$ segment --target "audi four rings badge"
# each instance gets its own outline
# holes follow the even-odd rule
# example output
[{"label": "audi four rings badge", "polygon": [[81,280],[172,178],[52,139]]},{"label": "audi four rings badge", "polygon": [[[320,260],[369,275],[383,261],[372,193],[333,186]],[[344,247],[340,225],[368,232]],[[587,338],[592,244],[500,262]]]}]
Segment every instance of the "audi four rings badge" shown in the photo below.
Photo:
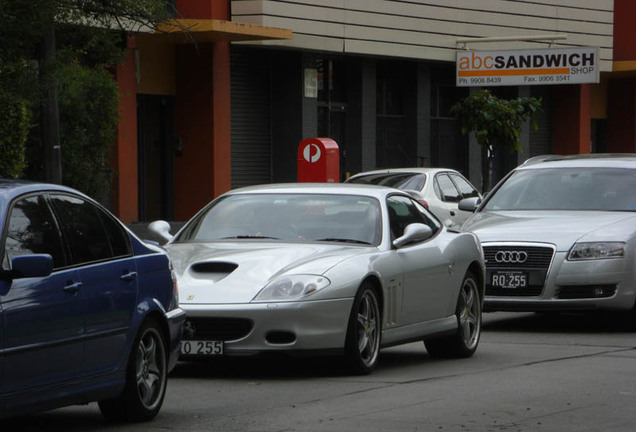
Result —
[{"label": "audi four rings badge", "polygon": [[495,261],[498,263],[523,263],[528,259],[528,254],[524,251],[498,251],[495,255]]}]

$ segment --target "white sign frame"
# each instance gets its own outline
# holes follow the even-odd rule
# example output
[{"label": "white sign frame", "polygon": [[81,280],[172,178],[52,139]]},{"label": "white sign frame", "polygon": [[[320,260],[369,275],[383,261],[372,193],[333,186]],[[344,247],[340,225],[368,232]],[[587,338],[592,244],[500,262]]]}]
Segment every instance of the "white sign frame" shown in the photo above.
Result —
[{"label": "white sign frame", "polygon": [[456,86],[461,87],[546,85],[567,84],[577,84],[598,83],[600,80],[599,51],[598,47],[582,47],[580,48],[551,48],[531,50],[491,51],[458,51],[456,58]]}]

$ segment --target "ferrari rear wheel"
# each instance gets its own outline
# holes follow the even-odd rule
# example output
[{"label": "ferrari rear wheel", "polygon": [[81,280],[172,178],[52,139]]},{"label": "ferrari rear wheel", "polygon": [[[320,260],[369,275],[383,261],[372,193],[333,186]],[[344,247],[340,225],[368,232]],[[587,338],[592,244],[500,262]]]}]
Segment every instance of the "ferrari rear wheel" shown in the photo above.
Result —
[{"label": "ferrari rear wheel", "polygon": [[430,355],[437,357],[452,358],[463,358],[472,356],[476,350],[480,339],[482,318],[482,304],[479,292],[477,278],[469,271],[464,278],[460,291],[456,307],[456,315],[458,326],[456,333],[451,336],[442,338],[436,338],[424,341],[426,348]]},{"label": "ferrari rear wheel", "polygon": [[348,325],[345,349],[345,353],[346,359],[351,371],[356,374],[369,374],[375,367],[378,361],[380,345],[381,325],[381,319],[378,299],[374,289],[369,283],[363,283],[355,297]]}]

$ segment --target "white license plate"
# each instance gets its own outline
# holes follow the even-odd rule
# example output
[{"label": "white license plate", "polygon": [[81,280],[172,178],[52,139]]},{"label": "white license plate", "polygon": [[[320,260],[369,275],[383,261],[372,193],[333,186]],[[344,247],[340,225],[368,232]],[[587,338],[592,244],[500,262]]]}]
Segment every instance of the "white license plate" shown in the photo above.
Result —
[{"label": "white license plate", "polygon": [[207,341],[188,340],[184,341],[181,341],[180,350],[181,355],[198,355],[207,356],[218,355],[222,355],[224,350],[224,345],[223,341]]},{"label": "white license plate", "polygon": [[496,271],[491,273],[491,278],[490,282],[493,287],[506,288],[508,289],[523,288],[528,286],[528,275],[526,272],[516,271]]}]

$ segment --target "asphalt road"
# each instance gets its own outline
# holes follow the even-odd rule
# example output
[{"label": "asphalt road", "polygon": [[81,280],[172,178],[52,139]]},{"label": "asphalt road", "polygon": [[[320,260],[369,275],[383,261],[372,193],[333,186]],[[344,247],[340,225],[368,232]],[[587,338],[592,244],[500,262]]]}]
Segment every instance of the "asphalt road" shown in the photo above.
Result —
[{"label": "asphalt road", "polygon": [[624,317],[614,314],[582,315],[558,315],[494,313],[485,315],[482,339],[474,358],[459,360],[439,360],[429,357],[421,342],[384,350],[377,370],[370,377],[347,376],[341,372],[338,362],[328,359],[247,358],[231,359],[204,364],[182,362],[171,376],[166,400],[159,416],[151,424],[113,425],[102,420],[96,404],[80,407],[71,407],[12,420],[1,425],[3,431],[287,431],[574,431],[636,431],[636,331],[625,327]]}]

